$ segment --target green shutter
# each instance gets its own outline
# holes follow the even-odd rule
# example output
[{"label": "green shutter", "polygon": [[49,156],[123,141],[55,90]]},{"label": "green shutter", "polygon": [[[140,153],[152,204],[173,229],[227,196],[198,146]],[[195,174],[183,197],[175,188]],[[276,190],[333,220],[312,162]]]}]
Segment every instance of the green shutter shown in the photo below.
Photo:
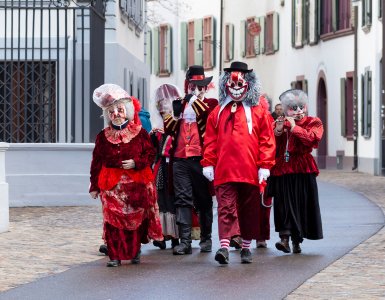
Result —
[{"label": "green shutter", "polygon": [[302,31],[303,33],[302,38],[303,44],[308,44],[309,42],[309,4],[306,5],[307,0],[304,0],[302,3],[303,7],[302,14]]},{"label": "green shutter", "polygon": [[181,69],[183,70],[187,70],[187,47],[188,40],[187,39],[187,23],[185,22],[181,22],[181,29],[180,27],[181,33],[181,45],[180,43],[181,51]]},{"label": "green shutter", "polygon": [[[194,22],[194,48],[195,52],[194,59],[194,63],[197,65],[203,65],[203,51],[197,51],[197,50],[199,47],[199,43],[202,43],[203,37],[203,20],[201,19],[195,19]],[[203,49],[203,44],[202,47]]]},{"label": "green shutter", "polygon": [[[372,0],[368,0],[366,1],[367,3],[367,20],[366,25],[371,25],[372,23]],[[379,0],[381,1],[383,0]]]},{"label": "green shutter", "polygon": [[278,51],[279,49],[279,16],[277,12],[274,12],[273,15],[273,46],[274,52]]},{"label": "green shutter", "polygon": [[154,73],[157,77],[158,76],[160,71],[159,50],[159,27],[157,27],[152,30],[153,44],[154,68]]},{"label": "green shutter", "polygon": [[148,30],[146,36],[146,62],[150,69],[151,74],[152,72],[152,31],[150,30]]},{"label": "green shutter", "polygon": [[241,57],[245,57],[246,55],[246,48],[245,50],[246,44],[245,40],[246,36],[246,21],[241,21],[240,26],[240,51]]},{"label": "green shutter", "polygon": [[346,95],[346,80],[345,78],[341,78],[340,80],[340,84],[341,102],[341,136],[346,137]]},{"label": "green shutter", "polygon": [[309,39],[308,39],[310,44],[316,44],[318,41],[318,36],[319,32],[318,25],[319,27],[318,20],[318,1],[316,0],[310,0],[309,5]]},{"label": "green shutter", "polygon": [[367,96],[367,137],[369,138],[371,137],[372,119],[372,71],[368,71],[366,72]]},{"label": "green shutter", "polygon": [[261,31],[259,35],[260,39],[259,42],[260,48],[260,52],[261,54],[265,53],[265,18],[266,17],[263,16],[259,17],[259,23],[261,27]]},{"label": "green shutter", "polygon": [[332,30],[333,32],[337,31],[337,17],[338,19],[337,10],[337,0],[332,0]]},{"label": "green shutter", "polygon": [[302,79],[302,90],[306,93],[308,93],[308,82],[305,78],[303,81]]},{"label": "green shutter", "polygon": [[229,24],[229,55],[229,59],[232,60],[234,59],[234,26],[233,24]]},{"label": "green shutter", "polygon": [[166,66],[168,73],[172,74],[172,69],[173,65],[172,60],[173,60],[172,49],[173,45],[172,40],[172,27],[169,25],[167,25],[167,42],[166,40],[167,46],[167,57]]}]

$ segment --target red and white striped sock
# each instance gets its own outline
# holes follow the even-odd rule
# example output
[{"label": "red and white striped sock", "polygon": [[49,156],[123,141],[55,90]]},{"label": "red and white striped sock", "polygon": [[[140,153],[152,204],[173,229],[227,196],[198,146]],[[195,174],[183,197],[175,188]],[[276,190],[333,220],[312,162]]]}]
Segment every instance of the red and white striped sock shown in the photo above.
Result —
[{"label": "red and white striped sock", "polygon": [[221,248],[224,248],[229,249],[230,240],[228,239],[222,239],[221,238],[220,243]]},{"label": "red and white striped sock", "polygon": [[251,240],[247,240],[243,239],[242,245],[242,249],[250,249],[251,243],[252,241]]}]

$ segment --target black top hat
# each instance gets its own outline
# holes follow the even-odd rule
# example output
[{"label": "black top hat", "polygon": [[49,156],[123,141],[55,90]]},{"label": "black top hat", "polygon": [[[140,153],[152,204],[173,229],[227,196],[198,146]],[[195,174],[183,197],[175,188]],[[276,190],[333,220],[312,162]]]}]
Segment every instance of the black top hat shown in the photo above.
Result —
[{"label": "black top hat", "polygon": [[237,71],[239,72],[248,73],[253,71],[253,69],[248,69],[248,65],[245,63],[237,61],[235,61],[231,63],[230,68],[224,68],[224,71],[229,72]]},{"label": "black top hat", "polygon": [[205,78],[204,69],[202,66],[196,65],[192,65],[194,66],[190,66],[186,74],[186,80],[198,86],[207,86],[211,81],[213,77],[214,76],[206,77]]}]

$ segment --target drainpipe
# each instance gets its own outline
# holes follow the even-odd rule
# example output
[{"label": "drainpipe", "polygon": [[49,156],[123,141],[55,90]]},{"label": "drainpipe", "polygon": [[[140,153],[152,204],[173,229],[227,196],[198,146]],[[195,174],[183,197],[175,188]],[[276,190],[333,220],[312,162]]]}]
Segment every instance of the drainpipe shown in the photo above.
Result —
[{"label": "drainpipe", "polygon": [[[384,45],[385,41],[385,21],[384,16],[385,0],[379,0],[382,1],[382,9],[381,13],[382,23],[382,44],[381,73],[381,99],[380,108],[381,106],[380,112],[384,111],[384,109],[382,108],[385,103],[385,49]],[[383,161],[381,167],[380,175],[384,176],[385,174],[381,173],[383,172],[382,167],[385,163]],[[382,136],[381,137],[381,143],[380,148],[381,146],[381,152],[385,151],[382,146],[383,141],[382,140]],[[382,157],[384,156],[382,152]],[[381,134],[382,135],[382,131]]]},{"label": "drainpipe", "polygon": [[221,0],[220,5],[220,37],[219,46],[220,44],[219,51],[219,76],[221,75],[222,69],[222,59],[223,43],[223,18],[224,4],[224,0]]},{"label": "drainpipe", "polygon": [[[354,70],[353,93],[353,97],[354,119],[354,148],[353,165],[352,170],[356,170],[358,167],[358,77],[357,73],[358,65],[358,28],[357,30],[358,24],[358,8],[357,4],[354,8]],[[381,0],[381,1],[385,1],[385,0]]]}]

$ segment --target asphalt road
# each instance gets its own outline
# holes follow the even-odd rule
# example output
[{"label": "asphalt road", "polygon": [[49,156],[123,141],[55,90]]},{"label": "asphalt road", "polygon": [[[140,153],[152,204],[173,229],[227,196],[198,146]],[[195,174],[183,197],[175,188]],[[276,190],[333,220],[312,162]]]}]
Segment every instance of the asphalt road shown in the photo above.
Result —
[{"label": "asphalt road", "polygon": [[[154,248],[151,244],[143,246],[142,264],[134,265],[124,262],[120,268],[108,268],[104,266],[109,259],[103,258],[91,263],[73,267],[69,270],[60,274],[47,277],[0,294],[0,299],[91,299],[95,300],[120,299],[282,299],[309,278],[323,269],[377,232],[384,224],[384,217],[382,211],[363,196],[331,184],[319,182],[320,202],[325,239],[318,241],[305,240],[302,245],[303,253],[298,255],[284,254],[275,249],[274,244],[278,239],[278,235],[271,229],[271,239],[268,243],[268,249],[255,249],[255,242],[253,242],[254,263],[248,265],[240,264],[239,251],[233,250],[230,254],[230,265],[220,266],[214,259],[215,252],[219,245],[214,237],[213,253],[199,253],[198,241],[193,242],[193,255],[173,256],[171,249],[161,250]],[[215,221],[214,236],[217,230]],[[73,249],[75,256],[77,249]]]}]

